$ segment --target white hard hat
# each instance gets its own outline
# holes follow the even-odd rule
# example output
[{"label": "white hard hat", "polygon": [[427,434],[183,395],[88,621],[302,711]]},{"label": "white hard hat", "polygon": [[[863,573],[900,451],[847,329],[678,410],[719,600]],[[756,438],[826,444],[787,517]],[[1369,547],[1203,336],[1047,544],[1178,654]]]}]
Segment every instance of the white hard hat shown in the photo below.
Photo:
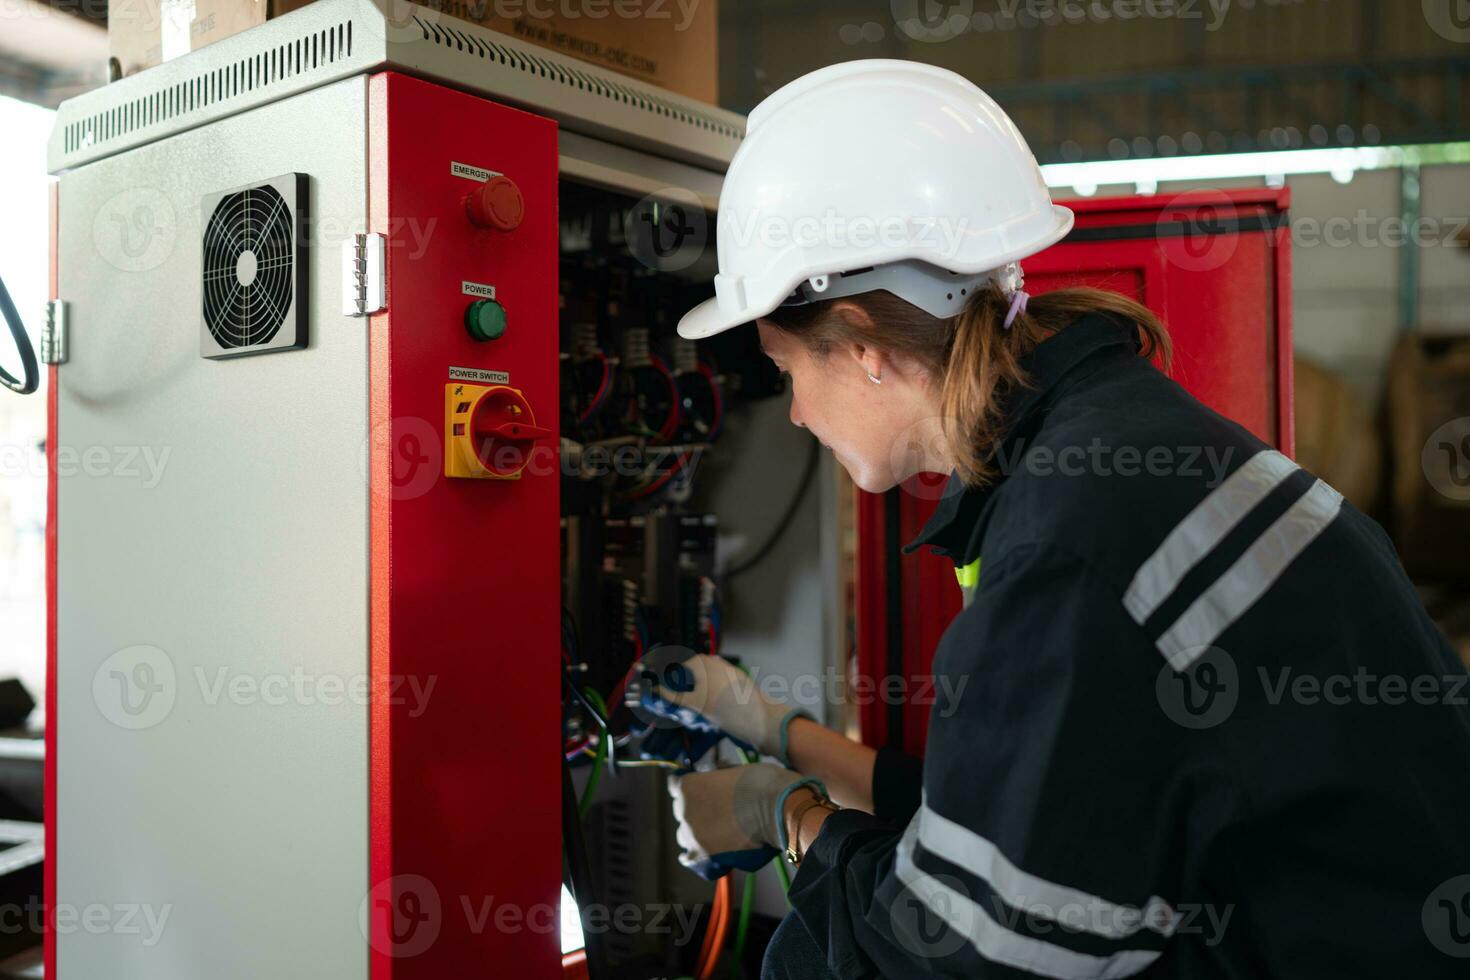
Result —
[{"label": "white hard hat", "polygon": [[727,170],[718,211],[716,296],[685,314],[677,332],[686,339],[704,338],[771,313],[775,308],[886,288],[937,317],[958,314],[973,289],[994,278],[1007,292],[1020,287],[1019,261],[1060,240],[1072,228],[1073,213],[1053,203],[1035,158],[1013,122],[984,91],[952,71],[916,62],[873,58],[836,64],[798,78],[767,97],[748,115],[746,136]]}]

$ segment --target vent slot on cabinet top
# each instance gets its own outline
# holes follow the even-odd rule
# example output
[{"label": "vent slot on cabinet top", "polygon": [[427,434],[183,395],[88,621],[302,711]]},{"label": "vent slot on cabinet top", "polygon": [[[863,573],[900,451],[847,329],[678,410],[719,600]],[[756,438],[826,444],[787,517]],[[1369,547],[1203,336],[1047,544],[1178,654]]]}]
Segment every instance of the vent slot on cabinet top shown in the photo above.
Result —
[{"label": "vent slot on cabinet top", "polygon": [[453,50],[523,71],[527,73],[681,122],[737,141],[743,138],[744,130],[719,118],[660,97],[652,92],[621,84],[608,78],[598,78],[569,64],[562,64],[477,37],[468,32],[415,15],[412,21],[421,29],[423,39]]},{"label": "vent slot on cabinet top", "polygon": [[351,56],[353,43],[352,22],[346,21],[209,71],[68,124],[62,135],[64,152],[69,153],[106,142],[147,127],[168,122],[178,116],[238,97],[332,64]]}]

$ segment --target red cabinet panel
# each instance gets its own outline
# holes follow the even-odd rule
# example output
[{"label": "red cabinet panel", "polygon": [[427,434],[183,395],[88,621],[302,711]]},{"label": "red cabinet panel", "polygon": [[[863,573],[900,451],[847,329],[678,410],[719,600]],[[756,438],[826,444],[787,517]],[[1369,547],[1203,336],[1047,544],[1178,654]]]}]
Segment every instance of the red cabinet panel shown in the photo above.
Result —
[{"label": "red cabinet panel", "polygon": [[[372,980],[398,980],[493,975],[542,980],[561,976],[558,940],[561,788],[558,770],[526,747],[559,743],[559,680],[555,669],[526,651],[546,651],[560,626],[559,467],[549,440],[516,480],[449,477],[445,468],[446,400],[465,378],[501,373],[538,420],[554,425],[559,403],[557,365],[557,128],[554,121],[407,76],[386,72],[371,76],[368,156],[371,228],[386,236],[389,307],[370,319],[371,501],[371,757],[369,930]],[[467,167],[498,170],[519,189],[521,220],[485,228],[466,210],[466,200],[484,185]],[[466,307],[486,294],[467,285],[491,284],[508,317],[502,337],[480,341],[466,329]],[[498,929],[482,917],[505,905],[520,910],[522,928]],[[435,687],[417,706],[404,692],[413,679]],[[410,248],[413,228],[430,229],[422,244]]]}]

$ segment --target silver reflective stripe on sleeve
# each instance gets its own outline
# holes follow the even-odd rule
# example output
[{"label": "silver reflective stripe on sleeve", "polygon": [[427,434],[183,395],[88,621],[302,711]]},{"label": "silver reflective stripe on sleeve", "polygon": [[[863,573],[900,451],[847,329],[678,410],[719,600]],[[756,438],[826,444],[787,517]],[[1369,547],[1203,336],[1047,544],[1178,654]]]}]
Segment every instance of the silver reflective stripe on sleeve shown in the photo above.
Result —
[{"label": "silver reflective stripe on sleeve", "polygon": [[987,960],[1057,980],[1103,980],[1133,976],[1150,966],[1162,953],[1151,950],[1125,950],[1106,956],[1085,954],[1011,931],[991,916],[980,902],[918,868],[913,859],[917,835],[917,815],[901,840],[895,860],[895,872],[898,878],[928,911],[957,934],[964,937],[977,952]]},{"label": "silver reflective stripe on sleeve", "polygon": [[1176,670],[1184,671],[1227,628],[1249,608],[1332,521],[1340,511],[1343,498],[1337,491],[1319,480],[1267,529],[1231,567],[1203,593],[1157,641],[1157,647]]},{"label": "silver reflective stripe on sleeve", "polygon": [[1005,903],[1018,910],[1109,939],[1124,939],[1145,928],[1166,936],[1173,932],[1176,922],[1174,911],[1166,901],[1157,897],[1151,897],[1144,908],[1110,902],[1097,896],[1039,878],[1015,866],[986,838],[929,808],[925,801],[918,814],[918,840],[928,852],[985,880]]},{"label": "silver reflective stripe on sleeve", "polygon": [[1298,467],[1283,455],[1273,450],[1262,450],[1223,481],[1174,528],[1155,552],[1140,566],[1124,596],[1123,602],[1133,619],[1141,625],[1178,586],[1184,575],[1216,547],[1240,521]]}]

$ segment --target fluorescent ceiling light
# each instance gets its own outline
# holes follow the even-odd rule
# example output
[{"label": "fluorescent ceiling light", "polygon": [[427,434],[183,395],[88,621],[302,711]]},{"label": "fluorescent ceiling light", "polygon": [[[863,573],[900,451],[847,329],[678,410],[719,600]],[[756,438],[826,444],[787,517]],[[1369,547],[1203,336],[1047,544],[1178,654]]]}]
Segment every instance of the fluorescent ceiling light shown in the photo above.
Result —
[{"label": "fluorescent ceiling light", "polygon": [[1470,142],[1438,145],[1342,148],[1134,159],[1046,165],[1041,168],[1049,186],[1076,189],[1080,195],[1089,196],[1100,186],[1115,185],[1155,186],[1162,182],[1185,182],[1247,178],[1280,178],[1303,174],[1329,174],[1344,183],[1357,171],[1398,168],[1408,163],[1428,164],[1449,163],[1470,163]]}]

